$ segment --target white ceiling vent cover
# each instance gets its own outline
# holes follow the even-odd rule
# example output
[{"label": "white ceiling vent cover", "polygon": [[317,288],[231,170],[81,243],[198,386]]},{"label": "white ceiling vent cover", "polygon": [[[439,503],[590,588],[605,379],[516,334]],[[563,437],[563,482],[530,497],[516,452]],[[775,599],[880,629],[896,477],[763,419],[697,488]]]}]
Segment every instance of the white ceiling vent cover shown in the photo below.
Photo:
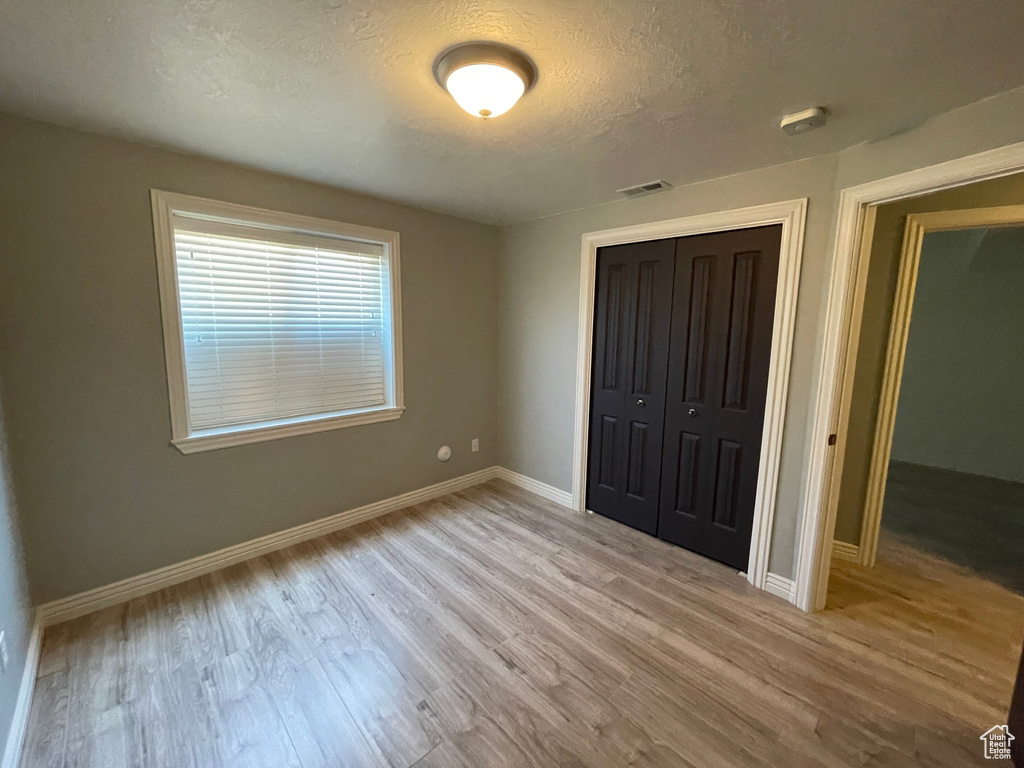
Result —
[{"label": "white ceiling vent cover", "polygon": [[618,189],[617,192],[628,197],[636,197],[661,191],[670,188],[672,185],[662,179],[625,188]]}]

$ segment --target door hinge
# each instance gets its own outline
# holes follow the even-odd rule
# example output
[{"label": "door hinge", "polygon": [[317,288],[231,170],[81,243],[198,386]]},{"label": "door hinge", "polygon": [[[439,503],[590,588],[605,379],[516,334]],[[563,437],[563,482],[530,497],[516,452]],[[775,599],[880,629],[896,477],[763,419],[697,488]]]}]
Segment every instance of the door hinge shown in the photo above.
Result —
[{"label": "door hinge", "polygon": [[830,446],[835,446],[837,441],[837,433],[833,433],[828,436],[827,445]]}]

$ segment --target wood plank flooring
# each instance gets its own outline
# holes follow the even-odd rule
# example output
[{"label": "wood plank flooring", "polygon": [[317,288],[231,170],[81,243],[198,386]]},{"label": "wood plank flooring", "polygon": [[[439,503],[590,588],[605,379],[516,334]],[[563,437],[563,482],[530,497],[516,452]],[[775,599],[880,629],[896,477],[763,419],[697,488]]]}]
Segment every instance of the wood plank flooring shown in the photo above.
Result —
[{"label": "wood plank flooring", "polygon": [[887,544],[873,572],[842,563],[835,569],[830,609],[812,617],[746,584],[734,571],[597,516],[578,516],[499,480],[236,566],[47,630],[22,768],[110,768],[214,766],[457,768],[831,766],[982,765],[980,734],[1005,719],[1024,628],[1024,598],[897,544]]}]

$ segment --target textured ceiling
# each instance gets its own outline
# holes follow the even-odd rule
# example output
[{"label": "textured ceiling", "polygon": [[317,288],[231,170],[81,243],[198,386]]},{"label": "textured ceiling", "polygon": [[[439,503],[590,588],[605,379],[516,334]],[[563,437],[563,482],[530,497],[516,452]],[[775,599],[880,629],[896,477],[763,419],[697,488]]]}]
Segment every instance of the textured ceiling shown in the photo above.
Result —
[{"label": "textured ceiling", "polygon": [[[360,0],[5,0],[0,5],[0,109],[286,173],[488,222],[510,223],[613,200],[617,188],[661,177],[676,185],[835,150],[906,128],[942,111],[1024,84],[1024,4],[1019,0],[671,0],[521,0],[509,2]],[[476,39],[498,40],[518,46],[538,62],[540,81],[514,110],[489,122],[469,117],[433,81],[430,67],[439,51],[454,43]],[[787,138],[776,127],[782,113],[819,104],[831,110],[829,126],[810,134]]]}]

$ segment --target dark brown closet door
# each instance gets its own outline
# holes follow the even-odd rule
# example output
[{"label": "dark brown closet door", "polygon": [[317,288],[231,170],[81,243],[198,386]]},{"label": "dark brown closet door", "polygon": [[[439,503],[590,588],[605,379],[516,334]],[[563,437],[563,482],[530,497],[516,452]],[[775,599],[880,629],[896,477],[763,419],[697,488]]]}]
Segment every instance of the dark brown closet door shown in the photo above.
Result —
[{"label": "dark brown closet door", "polygon": [[592,370],[587,509],[653,534],[657,527],[669,337],[671,315],[675,245],[672,239],[604,248],[598,251]]},{"label": "dark brown closet door", "polygon": [[658,536],[741,570],[748,564],[768,376],[781,232],[780,225],[681,238],[677,242],[673,311]]}]

